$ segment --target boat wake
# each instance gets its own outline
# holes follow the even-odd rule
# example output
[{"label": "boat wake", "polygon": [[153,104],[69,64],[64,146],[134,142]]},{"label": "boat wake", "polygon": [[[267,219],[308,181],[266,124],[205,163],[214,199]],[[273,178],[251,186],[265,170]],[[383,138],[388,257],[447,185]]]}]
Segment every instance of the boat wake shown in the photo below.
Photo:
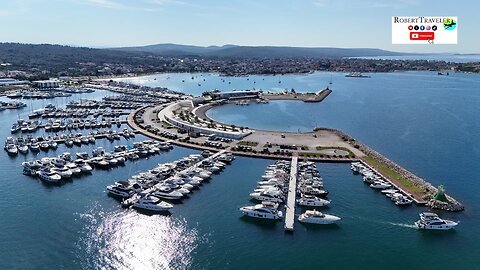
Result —
[{"label": "boat wake", "polygon": [[414,225],[412,224],[399,223],[395,223],[389,222],[389,224],[396,226],[410,228],[416,228],[414,229],[418,228]]}]

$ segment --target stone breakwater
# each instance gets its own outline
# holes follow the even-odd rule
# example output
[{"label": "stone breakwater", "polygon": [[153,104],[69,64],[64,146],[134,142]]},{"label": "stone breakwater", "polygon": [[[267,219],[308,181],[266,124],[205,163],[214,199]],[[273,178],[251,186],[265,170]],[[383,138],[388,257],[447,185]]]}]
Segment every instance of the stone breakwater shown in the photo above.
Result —
[{"label": "stone breakwater", "polygon": [[438,209],[448,211],[460,211],[464,210],[464,206],[455,199],[450,196],[446,195],[448,202],[443,202],[433,199],[433,195],[439,190],[428,182],[402,167],[366,145],[358,141],[352,137],[338,130],[326,128],[318,128],[322,130],[328,130],[335,133],[340,136],[351,145],[356,148],[357,148],[365,154],[384,164],[414,185],[424,192],[423,199],[427,202],[426,205],[434,209]]}]

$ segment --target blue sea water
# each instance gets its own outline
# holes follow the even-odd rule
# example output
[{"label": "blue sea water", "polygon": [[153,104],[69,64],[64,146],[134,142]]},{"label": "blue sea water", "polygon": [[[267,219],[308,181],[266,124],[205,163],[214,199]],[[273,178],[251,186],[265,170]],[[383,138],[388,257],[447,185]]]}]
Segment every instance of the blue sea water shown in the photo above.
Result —
[{"label": "blue sea water", "polygon": [[[438,233],[416,230],[412,225],[424,208],[413,206],[401,209],[364,184],[359,177],[351,174],[348,164],[317,164],[333,203],[325,212],[343,217],[337,226],[317,228],[296,223],[294,234],[285,234],[282,222],[261,222],[243,218],[237,208],[252,203],[248,196],[271,160],[240,158],[183,202],[174,206],[170,216],[156,215],[148,216],[129,209],[121,209],[119,202],[105,194],[105,186],[117,180],[125,180],[133,174],[199,151],[176,147],[170,152],[108,171],[96,171],[90,176],[79,178],[58,187],[48,187],[38,180],[21,175],[21,162],[34,156],[10,158],[4,153],[0,155],[0,165],[3,175],[0,182],[0,269],[305,269],[320,268],[343,269],[478,269],[478,261],[474,252],[480,249],[480,216],[478,210],[479,197],[480,125],[476,113],[480,108],[479,75],[456,74],[441,76],[427,72],[375,74],[369,79],[345,78],[343,73],[319,73],[306,75],[223,77],[212,74],[161,74],[128,80],[141,84],[165,87],[194,94],[213,89],[252,89],[254,80],[258,88],[275,91],[294,88],[298,91],[322,90],[331,80],[333,92],[323,103],[312,104],[290,101],[278,101],[260,105],[240,106],[228,105],[208,111],[210,116],[221,121],[252,127],[273,130],[304,131],[320,126],[339,128],[371,146],[413,172],[437,185],[444,184],[448,192],[465,204],[466,210],[461,213],[446,213],[442,215],[462,222],[455,231]],[[9,126],[19,118],[25,118],[31,110],[45,105],[44,101],[27,101],[28,106],[21,111],[0,111],[0,138],[10,136]],[[52,156],[67,151],[78,152],[87,150],[61,146],[54,152],[38,154]],[[98,145],[112,150],[113,145],[106,141],[99,141]],[[70,99],[57,99],[52,102],[60,106]],[[108,93],[99,91],[90,96],[98,98]],[[113,144],[132,144],[123,140]],[[141,135],[134,140],[144,140]]]}]

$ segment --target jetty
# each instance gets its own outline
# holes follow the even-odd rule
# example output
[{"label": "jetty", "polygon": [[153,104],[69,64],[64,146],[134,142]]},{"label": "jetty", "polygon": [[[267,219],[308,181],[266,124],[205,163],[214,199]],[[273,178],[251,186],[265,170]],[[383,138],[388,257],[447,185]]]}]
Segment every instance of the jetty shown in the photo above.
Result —
[{"label": "jetty", "polygon": [[287,200],[285,208],[286,215],[285,216],[285,222],[284,229],[287,231],[293,231],[294,227],[295,213],[296,195],[297,181],[298,159],[298,156],[292,157],[290,173],[290,178],[289,182]]},{"label": "jetty", "polygon": [[165,182],[170,180],[175,177],[175,175],[183,174],[189,171],[191,171],[197,168],[201,168],[201,166],[204,162],[209,161],[215,161],[220,155],[225,154],[228,152],[226,150],[222,150],[209,156],[209,157],[204,158],[195,163],[180,171],[175,172],[174,175],[169,177],[161,182],[141,191],[129,198],[122,200],[122,207],[130,207],[146,194],[150,194],[161,188],[164,183]]}]

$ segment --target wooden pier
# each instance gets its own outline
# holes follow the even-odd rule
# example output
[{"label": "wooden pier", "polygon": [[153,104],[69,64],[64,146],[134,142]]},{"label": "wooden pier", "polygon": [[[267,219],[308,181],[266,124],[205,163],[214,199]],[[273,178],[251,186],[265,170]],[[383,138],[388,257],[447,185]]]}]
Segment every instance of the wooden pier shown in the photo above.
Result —
[{"label": "wooden pier", "polygon": [[297,183],[296,185],[297,180],[298,160],[298,156],[293,156],[291,162],[290,179],[288,188],[288,192],[286,205],[285,210],[286,214],[285,215],[285,222],[284,229],[287,231],[293,231],[294,227],[295,215],[296,193]]}]

